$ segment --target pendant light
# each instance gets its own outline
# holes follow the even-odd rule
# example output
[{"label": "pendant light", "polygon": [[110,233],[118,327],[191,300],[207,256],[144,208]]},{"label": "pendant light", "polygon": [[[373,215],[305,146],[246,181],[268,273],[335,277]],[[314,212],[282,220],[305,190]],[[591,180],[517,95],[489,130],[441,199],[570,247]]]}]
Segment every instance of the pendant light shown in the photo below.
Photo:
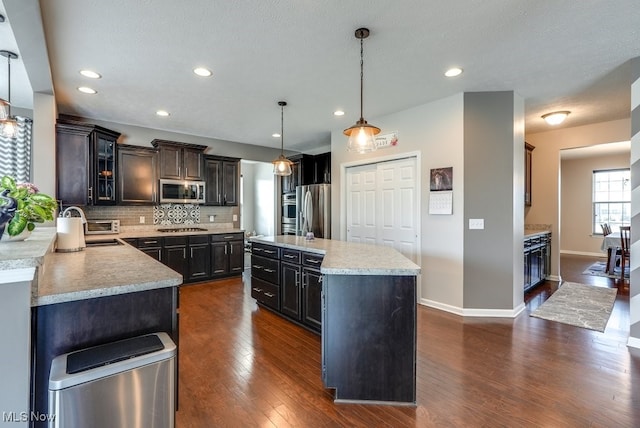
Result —
[{"label": "pendant light", "polygon": [[352,126],[342,131],[349,137],[348,144],[348,151],[356,151],[360,153],[365,153],[377,150],[377,147],[375,143],[374,136],[380,133],[380,128],[369,124],[363,117],[363,40],[369,36],[370,32],[367,28],[360,28],[355,31],[355,37],[360,40],[361,47],[360,54],[361,58],[360,65],[360,119]]},{"label": "pendant light", "polygon": [[283,113],[284,107],[288,104],[284,101],[279,101],[278,104],[281,108],[281,131],[280,135],[281,139],[281,154],[277,159],[272,162],[274,166],[273,173],[278,176],[288,176],[292,174],[292,170],[291,168],[292,162],[284,156],[283,147],[284,132],[283,119]]},{"label": "pendant light", "polygon": [[6,114],[0,113],[0,132],[4,137],[11,138],[17,133],[17,122],[15,118],[11,116],[11,59],[17,59],[18,55],[12,52],[5,50],[1,50],[0,55],[7,58],[8,70],[8,101],[1,100],[2,107],[0,110],[6,109]]}]

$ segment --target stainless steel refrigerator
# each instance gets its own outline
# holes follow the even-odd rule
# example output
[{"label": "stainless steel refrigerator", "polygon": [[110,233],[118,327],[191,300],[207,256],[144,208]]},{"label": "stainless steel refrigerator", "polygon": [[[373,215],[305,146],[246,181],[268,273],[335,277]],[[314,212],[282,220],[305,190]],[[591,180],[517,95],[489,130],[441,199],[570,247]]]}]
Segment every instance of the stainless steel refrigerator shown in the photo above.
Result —
[{"label": "stainless steel refrigerator", "polygon": [[314,237],[319,238],[330,239],[331,235],[331,189],[330,184],[313,184],[315,185],[296,186],[296,235],[305,236],[309,231],[313,232]]}]

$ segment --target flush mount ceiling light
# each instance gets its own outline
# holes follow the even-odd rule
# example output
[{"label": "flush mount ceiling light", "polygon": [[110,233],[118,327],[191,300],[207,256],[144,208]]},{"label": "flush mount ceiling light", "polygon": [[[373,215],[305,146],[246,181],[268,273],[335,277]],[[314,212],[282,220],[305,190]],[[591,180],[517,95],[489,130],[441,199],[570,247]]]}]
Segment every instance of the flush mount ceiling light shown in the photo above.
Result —
[{"label": "flush mount ceiling light", "polygon": [[97,94],[97,91],[89,87],[86,87],[82,86],[84,87],[79,87],[77,88],[78,90],[79,91],[86,94]]},{"label": "flush mount ceiling light", "polygon": [[170,116],[170,113],[164,110],[158,110],[157,112],[156,110],[156,115],[163,117],[167,117]]},{"label": "flush mount ceiling light", "polygon": [[333,112],[334,116],[344,116],[345,112],[341,110],[337,110]]},{"label": "flush mount ceiling light", "polygon": [[10,138],[16,134],[17,130],[17,121],[11,114],[11,59],[16,59],[19,57],[16,53],[5,50],[1,50],[0,55],[7,58],[7,64],[8,70],[7,74],[8,78],[8,96],[7,100],[0,100],[0,133],[4,136]]},{"label": "flush mount ceiling light", "polygon": [[209,77],[213,74],[212,73],[209,69],[202,67],[196,67],[198,68],[194,68],[193,71],[196,75],[203,77]]},{"label": "flush mount ceiling light", "polygon": [[283,113],[284,107],[288,104],[284,101],[279,101],[278,104],[281,108],[281,131],[280,135],[281,141],[281,154],[276,160],[272,161],[274,166],[273,173],[278,176],[288,176],[292,174],[292,170],[291,168],[292,162],[284,156],[283,147],[283,136],[284,132],[283,119]]},{"label": "flush mount ceiling light", "polygon": [[553,112],[545,114],[541,116],[549,125],[558,125],[562,123],[567,117],[570,113],[570,111],[555,111],[557,112]]},{"label": "flush mount ceiling light", "polygon": [[98,73],[94,71],[85,69],[86,70],[80,70],[80,74],[86,77],[94,79],[100,79],[102,76]]},{"label": "flush mount ceiling light", "polygon": [[344,130],[343,133],[349,137],[348,144],[348,150],[363,153],[374,151],[377,149],[374,138],[380,132],[380,128],[369,124],[363,117],[363,40],[369,36],[370,32],[367,28],[360,28],[355,31],[355,37],[360,40],[361,47],[360,52],[361,61],[360,62],[360,108],[361,112],[360,117],[356,124]]},{"label": "flush mount ceiling light", "polygon": [[461,68],[457,67],[452,67],[445,72],[445,76],[448,77],[455,77],[460,75],[463,71]]}]

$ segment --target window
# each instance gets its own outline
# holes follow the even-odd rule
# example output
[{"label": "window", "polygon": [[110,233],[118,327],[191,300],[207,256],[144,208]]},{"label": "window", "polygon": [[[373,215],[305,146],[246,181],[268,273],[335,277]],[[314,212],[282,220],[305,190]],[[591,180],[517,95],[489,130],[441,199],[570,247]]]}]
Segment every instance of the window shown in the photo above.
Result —
[{"label": "window", "polygon": [[593,171],[593,217],[592,234],[602,234],[601,223],[608,223],[613,231],[618,231],[620,226],[630,226],[631,208],[630,169],[618,169],[614,170]]},{"label": "window", "polygon": [[7,175],[14,177],[19,182],[26,182],[30,181],[31,156],[31,138],[32,120],[28,118],[17,116],[16,118],[18,126],[15,136],[11,137],[6,137],[0,134],[0,177]]}]

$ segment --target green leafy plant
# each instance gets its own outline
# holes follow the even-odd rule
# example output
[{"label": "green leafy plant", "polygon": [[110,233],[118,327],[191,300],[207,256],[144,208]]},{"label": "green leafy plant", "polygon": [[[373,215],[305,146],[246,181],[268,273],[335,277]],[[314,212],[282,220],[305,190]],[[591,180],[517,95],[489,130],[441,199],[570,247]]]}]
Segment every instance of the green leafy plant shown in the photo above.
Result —
[{"label": "green leafy plant", "polygon": [[16,210],[13,217],[6,226],[6,230],[10,236],[15,236],[23,232],[25,228],[31,232],[35,227],[35,223],[40,223],[53,220],[55,211],[57,207],[57,201],[50,196],[39,192],[36,186],[31,183],[17,183],[13,177],[5,176],[0,181],[0,193],[8,189],[9,191],[6,196],[15,199],[17,204]]}]

